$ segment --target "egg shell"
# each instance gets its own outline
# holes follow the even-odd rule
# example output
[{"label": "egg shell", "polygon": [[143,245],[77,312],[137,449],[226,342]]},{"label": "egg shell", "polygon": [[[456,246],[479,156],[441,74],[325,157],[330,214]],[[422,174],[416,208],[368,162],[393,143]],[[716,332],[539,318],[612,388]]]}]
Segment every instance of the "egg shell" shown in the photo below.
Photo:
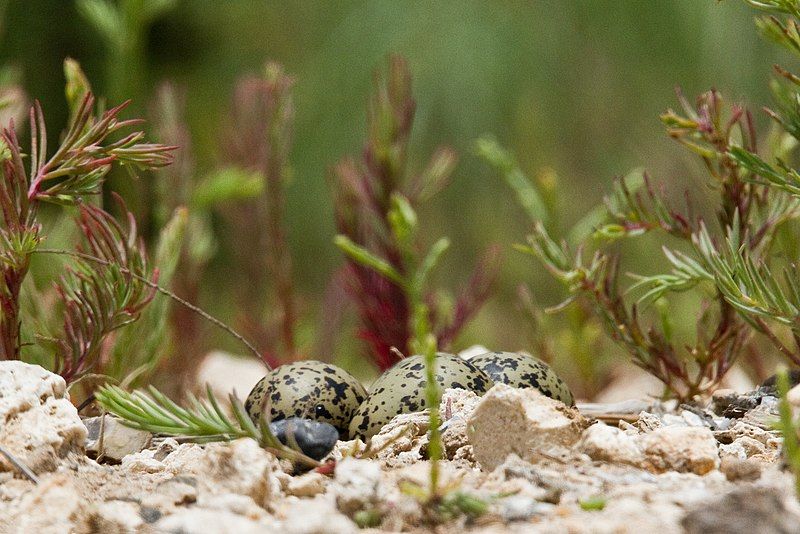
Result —
[{"label": "egg shell", "polygon": [[[375,434],[396,415],[420,411],[426,408],[425,391],[425,362],[423,356],[416,355],[405,358],[386,371],[375,381],[367,398],[357,411],[350,425],[350,436],[367,439]],[[473,391],[480,396],[494,385],[486,374],[466,360],[452,354],[438,353],[436,359],[437,367],[436,372],[438,384],[443,388],[463,389]]]},{"label": "egg shell", "polygon": [[254,386],[245,403],[245,409],[254,421],[258,420],[265,405],[269,403],[270,409],[269,420],[274,421],[295,417],[326,422],[337,428],[343,438],[347,439],[349,424],[356,410],[366,397],[366,392],[362,384],[353,376],[339,367],[328,363],[312,360],[308,360],[281,365],[270,372]]},{"label": "egg shell", "polygon": [[569,406],[574,405],[574,398],[567,385],[552,369],[549,365],[540,359],[526,353],[504,352],[489,352],[470,358],[470,363],[482,370],[496,383],[503,383],[516,388],[535,388],[548,397],[561,401]]}]

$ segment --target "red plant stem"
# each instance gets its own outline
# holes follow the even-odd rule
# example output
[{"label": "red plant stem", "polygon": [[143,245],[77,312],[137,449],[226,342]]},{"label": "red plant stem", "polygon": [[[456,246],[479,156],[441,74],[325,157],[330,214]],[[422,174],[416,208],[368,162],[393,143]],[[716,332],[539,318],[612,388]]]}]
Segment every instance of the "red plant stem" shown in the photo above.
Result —
[{"label": "red plant stem", "polygon": [[6,286],[9,290],[10,294],[7,298],[3,298],[1,303],[3,312],[3,319],[0,325],[0,341],[2,349],[1,359],[8,360],[18,359],[19,355],[20,342],[19,297],[21,276],[17,270],[10,273],[6,273]]},{"label": "red plant stem", "polygon": [[268,165],[265,193],[267,205],[267,238],[269,245],[267,256],[268,265],[274,277],[276,286],[276,295],[282,310],[281,327],[281,336],[289,358],[294,359],[296,352],[294,332],[297,318],[296,313],[293,288],[291,259],[286,238],[286,231],[283,221],[284,204],[283,179],[284,170],[282,157],[273,154]]}]

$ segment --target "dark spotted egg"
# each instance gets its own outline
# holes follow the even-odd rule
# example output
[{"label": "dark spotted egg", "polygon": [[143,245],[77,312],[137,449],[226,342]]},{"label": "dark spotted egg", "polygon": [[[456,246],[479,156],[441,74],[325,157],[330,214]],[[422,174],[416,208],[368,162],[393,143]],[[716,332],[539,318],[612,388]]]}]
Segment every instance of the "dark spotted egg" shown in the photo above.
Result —
[{"label": "dark spotted egg", "polygon": [[543,361],[533,356],[524,353],[502,352],[489,352],[470,358],[469,362],[486,373],[495,383],[503,383],[518,388],[535,388],[548,397],[559,400],[570,406],[574,404],[573,396],[565,382]]},{"label": "dark spotted egg", "polygon": [[275,421],[295,417],[326,422],[334,426],[343,438],[347,438],[350,420],[355,412],[366,396],[366,391],[357,379],[345,371],[331,364],[312,360],[307,360],[281,365],[270,372],[256,384],[245,402],[245,409],[253,420],[257,421],[265,406],[270,405],[270,420]]},{"label": "dark spotted egg", "polygon": [[[425,362],[423,356],[415,355],[402,360],[386,371],[374,382],[369,395],[355,414],[350,425],[350,437],[369,438],[375,434],[396,415],[420,411],[426,408],[425,393]],[[452,354],[438,353],[436,358],[437,366],[437,381],[441,387],[471,390],[480,395],[489,390],[493,384],[486,374],[467,361]]]}]

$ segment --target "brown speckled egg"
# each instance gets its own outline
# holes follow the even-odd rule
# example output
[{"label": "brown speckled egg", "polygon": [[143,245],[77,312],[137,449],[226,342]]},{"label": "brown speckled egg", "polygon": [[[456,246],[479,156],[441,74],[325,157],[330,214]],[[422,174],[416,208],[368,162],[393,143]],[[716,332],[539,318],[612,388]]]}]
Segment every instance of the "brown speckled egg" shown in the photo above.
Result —
[{"label": "brown speckled egg", "polygon": [[496,383],[503,383],[518,388],[535,388],[548,397],[559,400],[569,406],[574,405],[574,398],[565,382],[543,361],[533,356],[524,353],[502,352],[488,352],[469,359],[470,363],[483,371]]},{"label": "brown speckled egg", "polygon": [[331,364],[312,360],[307,360],[281,365],[270,372],[256,384],[245,402],[245,409],[253,420],[257,421],[265,404],[270,403],[270,421],[276,421],[292,417],[296,417],[326,422],[337,428],[343,438],[347,438],[349,425],[351,418],[366,396],[366,391],[357,379],[345,371]]},{"label": "brown speckled egg", "polygon": [[[415,355],[404,359],[386,371],[375,381],[367,398],[356,412],[350,425],[350,437],[369,438],[375,434],[396,415],[420,411],[426,408],[425,391],[425,362],[423,356]],[[438,353],[436,358],[437,366],[437,382],[443,388],[454,388],[474,391],[478,395],[485,393],[493,384],[486,374],[467,361],[452,354]]]}]

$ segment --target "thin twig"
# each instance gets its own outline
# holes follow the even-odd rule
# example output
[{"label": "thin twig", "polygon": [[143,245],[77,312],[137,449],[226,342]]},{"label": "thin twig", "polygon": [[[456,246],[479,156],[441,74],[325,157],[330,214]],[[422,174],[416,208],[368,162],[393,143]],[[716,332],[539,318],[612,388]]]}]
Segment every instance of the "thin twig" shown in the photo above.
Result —
[{"label": "thin twig", "polygon": [[756,324],[761,328],[762,333],[766,336],[781,353],[792,361],[796,365],[800,366],[800,358],[791,351],[777,336],[769,327],[761,317],[755,319]]},{"label": "thin twig", "polygon": [[39,481],[38,477],[34,474],[32,470],[23,463],[10,452],[1,445],[0,446],[0,453],[19,471],[27,478],[33,483],[38,485]]},{"label": "thin twig", "polygon": [[[117,265],[120,271],[140,281],[155,290],[182,305],[223,330],[243,344],[258,359],[264,362],[268,369],[271,370],[270,366],[262,357],[261,353],[245,338],[220,320],[214,317],[200,308],[180,297],[171,291],[159,285],[144,277],[140,276],[121,266]],[[112,262],[84,253],[62,249],[41,248],[34,251],[34,253],[63,255],[75,257],[103,265],[109,266],[114,265]]]}]

